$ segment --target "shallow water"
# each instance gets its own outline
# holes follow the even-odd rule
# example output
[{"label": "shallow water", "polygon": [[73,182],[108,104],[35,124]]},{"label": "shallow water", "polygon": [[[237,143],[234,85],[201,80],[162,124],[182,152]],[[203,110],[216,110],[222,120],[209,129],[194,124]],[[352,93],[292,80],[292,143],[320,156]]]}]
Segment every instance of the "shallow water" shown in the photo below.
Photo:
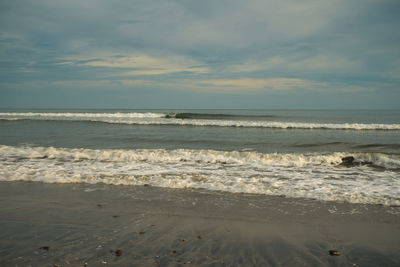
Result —
[{"label": "shallow water", "polygon": [[[155,186],[175,188],[199,188],[232,192],[240,192],[361,203],[400,205],[400,111],[378,111],[242,110],[1,110],[0,118],[0,181],[24,180],[57,183],[98,183],[131,185],[148,184]],[[353,164],[342,165],[342,157],[354,157]]]}]

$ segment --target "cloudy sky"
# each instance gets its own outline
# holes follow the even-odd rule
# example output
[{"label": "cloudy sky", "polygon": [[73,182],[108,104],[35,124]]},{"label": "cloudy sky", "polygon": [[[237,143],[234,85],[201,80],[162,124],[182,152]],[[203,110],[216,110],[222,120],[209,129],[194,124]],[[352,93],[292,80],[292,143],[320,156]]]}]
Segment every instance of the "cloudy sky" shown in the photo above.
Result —
[{"label": "cloudy sky", "polygon": [[277,108],[400,108],[400,0],[228,0],[204,0],[200,1],[178,0],[70,0],[66,1],[50,0],[1,0],[0,5],[0,108],[248,108],[266,109]]}]

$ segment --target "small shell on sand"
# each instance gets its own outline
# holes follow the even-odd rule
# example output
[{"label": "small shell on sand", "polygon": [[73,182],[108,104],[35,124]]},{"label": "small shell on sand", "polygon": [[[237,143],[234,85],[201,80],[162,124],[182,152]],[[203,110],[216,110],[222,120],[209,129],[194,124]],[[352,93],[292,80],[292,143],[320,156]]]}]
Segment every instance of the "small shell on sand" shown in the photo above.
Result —
[{"label": "small shell on sand", "polygon": [[329,250],[329,254],[332,256],[340,256],[341,255],[340,251],[336,250]]},{"label": "small shell on sand", "polygon": [[117,256],[121,256],[123,254],[123,250],[119,249],[115,251],[115,255]]}]

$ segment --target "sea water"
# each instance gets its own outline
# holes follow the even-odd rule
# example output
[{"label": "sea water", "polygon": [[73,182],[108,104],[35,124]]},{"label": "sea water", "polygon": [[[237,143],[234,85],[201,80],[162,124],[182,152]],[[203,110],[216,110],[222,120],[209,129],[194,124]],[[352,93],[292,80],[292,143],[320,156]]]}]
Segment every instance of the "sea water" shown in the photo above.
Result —
[{"label": "sea water", "polygon": [[[100,183],[131,186],[138,185],[147,185],[171,188],[198,188],[238,193],[259,194],[318,199],[324,201],[340,201],[371,204],[400,205],[400,110],[0,110],[0,181],[34,181],[50,183]],[[345,157],[355,158],[351,163],[342,163]]]}]

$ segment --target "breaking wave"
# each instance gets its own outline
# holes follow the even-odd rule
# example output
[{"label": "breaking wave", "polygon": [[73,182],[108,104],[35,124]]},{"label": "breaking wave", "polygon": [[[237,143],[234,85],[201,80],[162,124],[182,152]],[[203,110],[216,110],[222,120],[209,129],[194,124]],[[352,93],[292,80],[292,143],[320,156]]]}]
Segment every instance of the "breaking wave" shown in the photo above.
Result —
[{"label": "breaking wave", "polygon": [[[317,153],[301,154],[297,153],[283,154],[267,154],[251,151],[227,151],[176,149],[177,150],[149,149],[126,150],[120,149],[79,149],[44,147],[18,147],[1,145],[0,150],[0,181],[14,181],[19,180],[52,183],[100,183],[120,185],[148,185],[172,188],[199,188],[237,193],[247,193],[271,195],[283,195],[290,197],[312,198],[327,201],[345,201],[353,203],[400,205],[400,155],[377,153]],[[351,166],[342,164],[343,157],[354,157]]]},{"label": "breaking wave", "polygon": [[[39,113],[29,112],[27,113],[0,113],[0,119],[5,120],[50,120],[73,121],[80,121],[99,122],[119,124],[148,125],[165,125],[188,126],[202,126],[225,127],[254,127],[265,128],[288,129],[327,129],[350,130],[400,130],[400,124],[354,123],[320,123],[298,122],[267,121],[263,120],[243,120],[243,116],[238,119],[236,115],[222,114],[208,114],[186,113],[170,114],[146,112],[148,113],[135,112],[129,113]],[[231,119],[231,116],[235,116],[235,119]],[[262,117],[269,117],[269,115],[261,116]]]},{"label": "breaking wave", "polygon": [[165,118],[189,119],[241,119],[256,119],[275,118],[280,116],[270,115],[247,115],[227,114],[222,114],[202,113],[170,113],[166,115],[165,114]]}]

